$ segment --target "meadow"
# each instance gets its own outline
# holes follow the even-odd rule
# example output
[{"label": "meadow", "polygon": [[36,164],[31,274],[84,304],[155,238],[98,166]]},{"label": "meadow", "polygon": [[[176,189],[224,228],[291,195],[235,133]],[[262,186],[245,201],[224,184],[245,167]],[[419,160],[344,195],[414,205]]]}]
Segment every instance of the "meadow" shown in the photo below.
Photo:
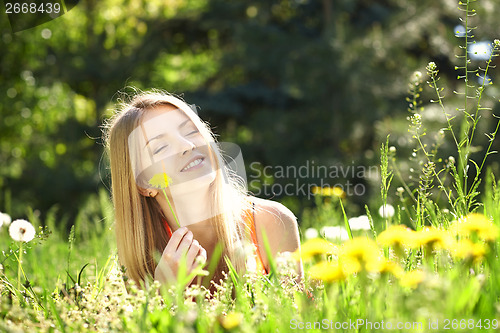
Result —
[{"label": "meadow", "polygon": [[[465,34],[456,69],[461,87],[453,92],[440,83],[439,69],[435,63],[429,62],[425,73],[417,72],[409,79],[407,134],[412,144],[412,161],[416,163],[410,179],[401,173],[399,147],[391,144],[390,135],[380,145],[380,196],[365,205],[363,214],[354,217],[350,210],[350,199],[341,188],[313,188],[315,208],[305,213],[299,221],[302,239],[301,251],[272,260],[270,275],[250,273],[240,276],[231,270],[211,300],[206,299],[207,290],[202,287],[187,288],[181,283],[167,290],[152,282],[145,290],[129,281],[130,291],[125,288],[126,273],[117,261],[113,225],[113,211],[108,191],[102,190],[83,204],[68,237],[56,218],[57,207],[47,213],[41,222],[38,212],[28,209],[23,223],[3,213],[0,217],[0,332],[246,332],[333,331],[356,332],[388,331],[403,332],[491,332],[500,330],[500,264],[499,260],[500,212],[500,180],[486,165],[487,159],[498,158],[492,148],[500,123],[492,111],[499,98],[487,93],[494,83],[486,79],[500,50],[500,40],[491,43],[489,58],[477,68],[472,68],[468,51],[473,41],[467,19],[474,15],[468,2],[459,6],[464,15]],[[426,107],[439,112],[443,126],[434,132],[427,126]],[[495,123],[494,132],[485,133],[488,141],[478,149],[476,142],[483,120]],[[296,260],[302,260],[305,272],[304,286],[296,284],[293,268]],[[440,153],[443,145],[452,146],[453,155]],[[423,100],[422,95],[429,96],[431,101]]]}]

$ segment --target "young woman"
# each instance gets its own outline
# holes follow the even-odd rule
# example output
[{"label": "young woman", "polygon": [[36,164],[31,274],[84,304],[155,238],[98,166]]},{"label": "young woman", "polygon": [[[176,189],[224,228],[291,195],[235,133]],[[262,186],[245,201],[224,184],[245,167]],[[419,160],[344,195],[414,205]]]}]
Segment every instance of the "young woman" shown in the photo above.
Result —
[{"label": "young woman", "polygon": [[[167,285],[175,283],[181,258],[184,258],[187,269],[191,271],[199,262],[210,263],[218,243],[222,252],[213,272],[206,278],[218,282],[223,278],[222,271],[229,272],[224,257],[228,258],[240,274],[249,269],[256,269],[266,275],[269,271],[269,263],[266,255],[263,234],[267,236],[272,255],[276,257],[279,253],[296,251],[299,247],[299,235],[296,219],[292,212],[280,203],[255,197],[248,194],[239,177],[228,166],[209,126],[199,118],[196,112],[182,100],[165,92],[155,90],[136,95],[129,103],[124,103],[109,124],[105,135],[110,158],[113,202],[115,210],[117,246],[120,264],[126,266],[126,275],[141,286],[149,276]],[[298,282],[303,278],[302,262],[297,264]]]}]

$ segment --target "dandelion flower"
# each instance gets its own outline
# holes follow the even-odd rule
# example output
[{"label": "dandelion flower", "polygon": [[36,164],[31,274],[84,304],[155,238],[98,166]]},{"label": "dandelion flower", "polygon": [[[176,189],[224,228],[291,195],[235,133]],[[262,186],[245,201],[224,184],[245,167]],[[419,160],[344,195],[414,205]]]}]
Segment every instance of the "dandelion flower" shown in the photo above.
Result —
[{"label": "dandelion flower", "polygon": [[414,270],[405,273],[401,275],[399,281],[402,286],[414,289],[421,283],[422,283],[425,277],[425,275],[423,271],[419,270]]},{"label": "dandelion flower", "polygon": [[391,274],[397,277],[400,277],[403,273],[403,269],[396,263],[388,260],[383,257],[379,257],[379,259],[374,261],[369,262],[367,265],[367,270],[374,273],[385,274]]},{"label": "dandelion flower", "polygon": [[308,239],[318,238],[319,234],[317,229],[313,228],[307,228],[305,232],[305,238]]},{"label": "dandelion flower", "polygon": [[230,330],[238,326],[239,326],[243,319],[243,314],[238,312],[230,312],[230,313],[220,319],[221,324],[226,330]]},{"label": "dandelion flower", "polygon": [[406,245],[410,245],[413,239],[413,231],[401,225],[393,225],[378,235],[377,240],[378,243],[383,246],[395,247],[401,248]]},{"label": "dandelion flower", "polygon": [[340,198],[344,198],[346,194],[345,193],[341,187],[333,187],[331,190],[331,196],[335,196]]},{"label": "dandelion flower", "polygon": [[477,261],[484,257],[486,253],[486,249],[484,244],[478,243],[474,243],[468,239],[463,239],[450,246],[450,252],[455,258],[466,259],[464,260],[471,259]]},{"label": "dandelion flower", "polygon": [[393,206],[389,204],[387,204],[381,206],[378,211],[379,215],[384,218],[389,218],[394,216],[395,212],[395,210]]},{"label": "dandelion flower", "polygon": [[175,214],[169,199],[166,193],[165,189],[172,183],[172,179],[164,172],[163,173],[159,173],[154,175],[149,181],[150,185],[157,188],[162,189],[166,200],[177,224],[179,227],[181,226]]},{"label": "dandelion flower", "polygon": [[335,196],[340,198],[344,198],[345,197],[345,193],[342,188],[337,186],[335,187],[321,187],[315,186],[311,188],[311,192],[316,195],[325,196]]},{"label": "dandelion flower", "polygon": [[308,273],[312,279],[321,280],[327,282],[333,282],[345,280],[346,276],[341,266],[336,262],[331,262],[323,261],[317,264],[316,264],[309,269]]},{"label": "dandelion flower", "polygon": [[339,260],[341,260],[344,270],[349,273],[356,273],[362,270],[367,270],[368,265],[379,260],[380,250],[376,243],[371,239],[364,237],[357,237],[350,240],[343,244],[340,250]]},{"label": "dandelion flower", "polygon": [[166,188],[171,184],[172,180],[166,173],[159,173],[155,175],[149,180],[149,184],[154,187],[162,189]]},{"label": "dandelion flower", "polygon": [[450,229],[456,233],[460,235],[468,236],[476,233],[478,237],[486,241],[493,241],[497,239],[499,232],[499,228],[490,221],[487,217],[482,214],[472,213],[454,223]]},{"label": "dandelion flower", "polygon": [[350,218],[348,222],[351,230],[371,230],[370,222],[368,216],[366,215],[360,215],[362,216]]},{"label": "dandelion flower", "polygon": [[448,248],[453,242],[453,237],[449,232],[432,227],[429,227],[417,232],[413,233],[414,237],[413,238],[413,244],[415,247],[424,246],[429,247],[433,249],[444,248]]},{"label": "dandelion flower", "polygon": [[333,254],[337,253],[337,246],[321,238],[314,238],[316,239],[311,239],[302,244],[300,250],[293,252],[293,257],[298,261],[301,257],[303,260],[307,260],[311,258],[316,255],[329,254]]},{"label": "dandelion flower", "polygon": [[11,221],[11,217],[8,214],[0,212],[0,228],[2,225],[6,225],[6,226],[10,224],[12,220]]},{"label": "dandelion flower", "polygon": [[32,240],[36,234],[35,229],[31,223],[23,219],[19,219],[12,222],[9,228],[9,234],[13,240],[18,241],[28,242]]}]

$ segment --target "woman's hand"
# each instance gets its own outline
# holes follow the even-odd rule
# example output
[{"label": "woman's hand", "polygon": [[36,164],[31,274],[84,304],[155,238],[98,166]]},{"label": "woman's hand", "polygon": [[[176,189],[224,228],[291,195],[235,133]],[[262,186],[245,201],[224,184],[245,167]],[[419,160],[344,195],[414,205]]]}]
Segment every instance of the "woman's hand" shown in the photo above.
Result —
[{"label": "woman's hand", "polygon": [[[163,284],[175,284],[177,281],[177,275],[183,253],[187,253],[186,258],[186,263],[187,275],[196,267],[198,263],[196,260],[197,257],[201,257],[204,264],[207,259],[207,254],[205,249],[200,245],[198,241],[193,239],[193,233],[185,227],[182,227],[173,232],[171,237],[164,250],[161,258],[155,270],[155,280],[159,281]],[[194,280],[194,276],[188,283],[188,285]]]}]

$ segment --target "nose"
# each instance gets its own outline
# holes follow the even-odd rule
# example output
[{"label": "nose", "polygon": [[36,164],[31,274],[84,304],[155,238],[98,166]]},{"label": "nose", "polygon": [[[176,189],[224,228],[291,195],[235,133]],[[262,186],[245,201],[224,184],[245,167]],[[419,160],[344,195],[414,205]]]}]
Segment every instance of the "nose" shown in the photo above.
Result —
[{"label": "nose", "polygon": [[190,150],[192,151],[196,147],[194,143],[182,136],[180,137],[179,146],[179,152],[183,155],[184,155]]}]

